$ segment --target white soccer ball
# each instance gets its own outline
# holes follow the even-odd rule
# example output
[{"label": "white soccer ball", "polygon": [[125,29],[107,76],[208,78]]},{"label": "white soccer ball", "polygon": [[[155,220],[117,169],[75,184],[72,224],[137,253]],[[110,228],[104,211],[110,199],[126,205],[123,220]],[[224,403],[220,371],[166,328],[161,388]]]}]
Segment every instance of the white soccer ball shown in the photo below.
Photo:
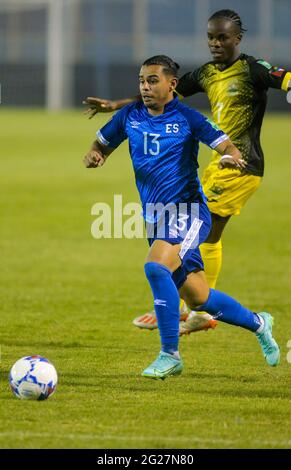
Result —
[{"label": "white soccer ball", "polygon": [[44,400],[54,393],[58,379],[56,369],[46,358],[36,355],[34,356],[29,356],[19,359],[12,367],[10,371],[9,380],[10,386],[14,394],[21,399],[40,400]]}]

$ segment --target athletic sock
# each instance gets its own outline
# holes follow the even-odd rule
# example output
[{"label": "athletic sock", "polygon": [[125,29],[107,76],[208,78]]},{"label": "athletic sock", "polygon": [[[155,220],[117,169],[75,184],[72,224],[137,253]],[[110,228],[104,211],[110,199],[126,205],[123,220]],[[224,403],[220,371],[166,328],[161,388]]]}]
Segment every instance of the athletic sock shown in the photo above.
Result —
[{"label": "athletic sock", "polygon": [[221,239],[215,243],[204,243],[199,246],[204,265],[205,273],[209,287],[214,289],[216,285],[217,280],[221,270],[222,260],[222,244]]},{"label": "athletic sock", "polygon": [[161,339],[162,351],[172,354],[177,353],[179,340],[179,325],[180,315],[179,308],[180,300],[178,291],[172,279],[172,272],[165,266],[155,262],[147,262],[144,267],[146,275],[151,287],[154,299],[154,306]]},{"label": "athletic sock", "polygon": [[210,288],[210,293],[208,299],[205,304],[198,308],[197,310],[205,311],[212,315],[214,318],[226,323],[242,327],[248,330],[255,332],[261,327],[261,320],[258,314],[255,313],[246,308],[233,298],[224,293]]}]

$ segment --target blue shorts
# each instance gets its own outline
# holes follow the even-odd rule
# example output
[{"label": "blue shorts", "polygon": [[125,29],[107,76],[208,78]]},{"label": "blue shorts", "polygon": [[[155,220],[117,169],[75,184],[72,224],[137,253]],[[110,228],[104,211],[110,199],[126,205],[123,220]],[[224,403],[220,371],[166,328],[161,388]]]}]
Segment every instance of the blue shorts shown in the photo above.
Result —
[{"label": "blue shorts", "polygon": [[160,239],[172,244],[181,244],[181,249],[179,254],[182,264],[172,275],[175,284],[178,289],[183,285],[189,273],[204,270],[204,266],[200,252],[199,245],[204,242],[207,238],[211,228],[211,214],[205,202],[197,203],[183,203],[176,205],[173,204],[166,206],[166,209],[158,221],[152,224],[146,223],[149,245],[151,246],[154,241]]}]

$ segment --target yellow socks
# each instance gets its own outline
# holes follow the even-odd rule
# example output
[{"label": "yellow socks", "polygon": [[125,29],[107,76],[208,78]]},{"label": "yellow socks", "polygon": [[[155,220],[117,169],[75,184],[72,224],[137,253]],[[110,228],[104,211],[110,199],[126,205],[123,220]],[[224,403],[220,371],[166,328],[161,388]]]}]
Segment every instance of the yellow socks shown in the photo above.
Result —
[{"label": "yellow socks", "polygon": [[[200,250],[204,264],[205,273],[209,287],[214,289],[221,269],[222,261],[222,243],[220,239],[217,243],[204,243],[200,245]],[[180,298],[180,309],[181,319],[184,312],[182,311],[185,309],[185,305],[184,301]],[[197,314],[203,314],[206,312],[197,312]]]},{"label": "yellow socks", "polygon": [[215,288],[218,277],[221,269],[222,261],[222,243],[220,239],[217,243],[204,243],[200,245],[200,250],[204,264],[205,274],[210,288]]}]

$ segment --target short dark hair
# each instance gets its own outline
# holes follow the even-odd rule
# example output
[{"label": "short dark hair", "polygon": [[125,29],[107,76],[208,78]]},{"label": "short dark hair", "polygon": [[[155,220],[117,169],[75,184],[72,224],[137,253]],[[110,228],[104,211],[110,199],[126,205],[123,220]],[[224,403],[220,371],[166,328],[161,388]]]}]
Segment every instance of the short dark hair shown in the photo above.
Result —
[{"label": "short dark hair", "polygon": [[146,60],[142,65],[143,66],[156,65],[161,65],[165,74],[171,75],[175,77],[178,77],[178,69],[181,67],[169,57],[165,55],[156,55]]},{"label": "short dark hair", "polygon": [[210,17],[208,21],[214,20],[217,19],[224,19],[230,21],[232,21],[239,29],[239,33],[241,38],[243,35],[243,33],[247,31],[243,26],[242,21],[240,17],[235,11],[227,9],[223,9],[216,12]]}]

